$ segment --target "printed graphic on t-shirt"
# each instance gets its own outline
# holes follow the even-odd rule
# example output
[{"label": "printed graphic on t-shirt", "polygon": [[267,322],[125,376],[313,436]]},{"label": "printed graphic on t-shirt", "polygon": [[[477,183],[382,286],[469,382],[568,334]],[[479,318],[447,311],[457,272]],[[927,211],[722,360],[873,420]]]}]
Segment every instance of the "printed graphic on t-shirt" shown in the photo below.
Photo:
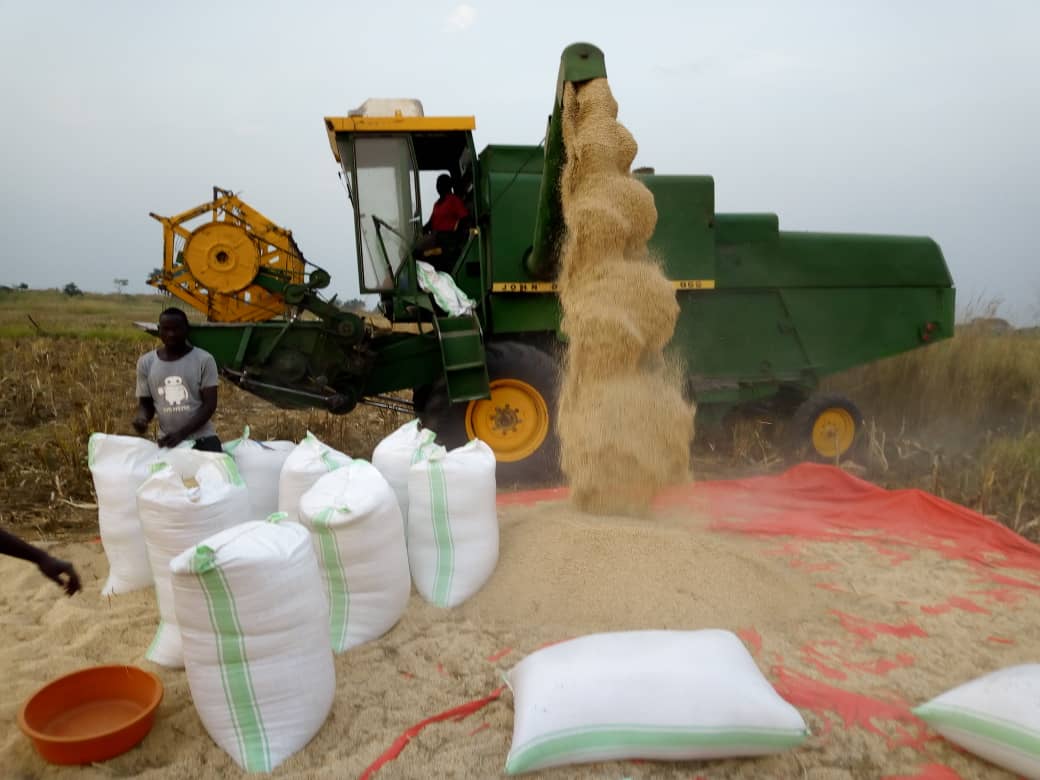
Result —
[{"label": "printed graphic on t-shirt", "polygon": [[162,386],[158,388],[158,393],[164,400],[168,406],[177,407],[189,399],[189,394],[187,389],[184,384],[182,377],[175,375],[165,377]]}]

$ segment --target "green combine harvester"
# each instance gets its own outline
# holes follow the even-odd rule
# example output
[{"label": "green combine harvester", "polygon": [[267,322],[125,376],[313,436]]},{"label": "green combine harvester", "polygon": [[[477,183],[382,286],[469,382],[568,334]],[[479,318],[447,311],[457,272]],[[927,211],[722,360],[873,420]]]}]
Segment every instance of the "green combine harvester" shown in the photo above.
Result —
[{"label": "green combine harvester", "polygon": [[[589,44],[574,44],[563,52],[557,90],[544,146],[490,145],[476,153],[473,117],[425,117],[417,101],[369,101],[349,116],[325,118],[325,128],[353,206],[360,291],[379,294],[382,326],[321,297],[330,274],[308,266],[291,235],[226,191],[215,189],[213,201],[174,218],[165,218],[164,267],[150,282],[207,313],[209,322],[191,327],[190,340],[213,354],[225,378],[283,408],[316,407],[347,414],[360,402],[415,414],[449,447],[479,436],[496,451],[501,484],[550,483],[559,473],[554,417],[563,340],[555,285],[563,220],[557,187],[564,157],[560,119],[563,84],[607,76],[603,53]],[[788,421],[805,453],[819,458],[838,459],[853,446],[863,421],[851,399],[815,393],[824,376],[952,337],[955,295],[951,276],[937,243],[927,238],[780,231],[776,214],[718,214],[714,204],[714,180],[708,176],[659,175],[635,171],[654,197],[659,218],[650,246],[674,284],[681,311],[669,349],[684,361],[700,432],[748,410]],[[472,217],[464,228],[417,252],[433,179],[446,172]],[[470,310],[452,314],[421,286],[416,256],[450,272],[454,285],[474,302]],[[186,223],[208,213],[211,219],[193,230]]]}]

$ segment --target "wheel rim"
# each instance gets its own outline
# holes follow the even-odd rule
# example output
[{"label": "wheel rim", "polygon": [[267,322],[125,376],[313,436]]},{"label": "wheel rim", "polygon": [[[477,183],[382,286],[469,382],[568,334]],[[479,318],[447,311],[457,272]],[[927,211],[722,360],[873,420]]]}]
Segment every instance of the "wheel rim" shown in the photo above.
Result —
[{"label": "wheel rim", "polygon": [[549,429],[549,410],[544,398],[533,386],[516,379],[499,379],[489,383],[491,399],[483,399],[470,402],[467,408],[465,423],[469,438],[479,438],[491,447],[499,462],[514,462],[530,456],[540,447],[547,437]]},{"label": "wheel rim", "polygon": [[812,430],[812,443],[815,450],[819,455],[830,458],[842,455],[851,447],[856,433],[856,423],[852,414],[845,409],[833,407],[824,410],[816,417]]}]

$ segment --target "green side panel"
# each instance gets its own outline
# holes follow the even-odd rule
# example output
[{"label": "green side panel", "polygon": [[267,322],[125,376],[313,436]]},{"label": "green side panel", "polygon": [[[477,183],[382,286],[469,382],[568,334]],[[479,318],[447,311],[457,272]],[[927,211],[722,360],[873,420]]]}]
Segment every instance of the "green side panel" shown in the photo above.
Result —
[{"label": "green side panel", "polygon": [[561,313],[558,295],[551,293],[527,294],[497,293],[490,298],[490,308],[495,334],[520,333],[540,331],[549,332],[558,332]]},{"label": "green side panel", "polygon": [[423,325],[425,331],[423,336],[400,334],[372,340],[371,345],[376,354],[372,369],[364,388],[366,396],[413,388],[434,382],[443,372],[441,352],[433,326],[427,323]]},{"label": "green side panel", "polygon": [[808,357],[791,323],[778,290],[726,290],[679,292],[680,314],[669,349],[684,359],[687,373],[708,380],[713,384],[727,382],[734,389],[739,382],[780,381],[799,382],[804,380],[803,372],[810,368]]},{"label": "green side panel", "polygon": [[933,240],[921,237],[781,232],[770,234],[762,223],[755,225],[748,215],[739,215],[743,223],[736,225],[728,215],[718,215],[717,220],[719,242],[717,252],[717,286],[722,287],[876,287],[908,286],[951,287],[952,280],[941,251]]},{"label": "green side panel", "polygon": [[[681,313],[669,349],[685,359],[687,371],[711,390],[711,400],[737,399],[741,383],[794,384],[810,389],[823,376],[923,346],[953,334],[954,294],[953,289],[880,288],[733,289],[679,293]],[[929,341],[923,340],[924,326],[931,321],[937,326]]]},{"label": "green side panel", "polygon": [[650,250],[663,263],[668,279],[715,279],[715,234],[712,226],[714,214],[714,180],[706,176],[670,176],[642,175],[637,177],[653,193],[658,216],[655,231],[649,244]]},{"label": "green side panel", "polygon": [[[954,325],[954,291],[950,289],[905,288],[881,287],[849,289],[785,289],[781,293],[811,365],[820,376],[831,374],[922,346],[940,339],[952,337]],[[928,341],[923,340],[925,324],[935,322],[937,327]]]},{"label": "green side panel", "polygon": [[483,184],[481,196],[485,203],[485,210],[490,212],[490,220],[482,229],[490,267],[489,281],[504,281],[527,280],[531,278],[524,267],[524,255],[531,249],[539,189],[542,176],[543,151],[539,146],[489,146],[481,153],[480,161]]}]

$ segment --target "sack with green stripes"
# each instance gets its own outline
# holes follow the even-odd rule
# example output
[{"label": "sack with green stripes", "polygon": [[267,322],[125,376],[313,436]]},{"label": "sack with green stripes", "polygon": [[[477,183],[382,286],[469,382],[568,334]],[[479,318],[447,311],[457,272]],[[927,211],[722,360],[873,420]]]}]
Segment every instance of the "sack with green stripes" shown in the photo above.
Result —
[{"label": "sack with green stripes", "polygon": [[951,689],[914,709],[913,713],[952,743],[994,764],[1031,780],[1040,780],[1040,664],[1033,663],[1007,667],[982,676]]},{"label": "sack with green stripes", "polygon": [[409,502],[407,530],[408,557],[413,581],[419,594],[429,602],[442,607],[457,606],[476,594],[491,577],[498,562],[499,534],[496,504],[496,461],[493,451],[481,440],[475,439],[449,452],[439,445],[429,444],[421,447],[409,472]]},{"label": "sack with green stripes", "polygon": [[281,469],[278,484],[278,511],[286,514],[289,520],[299,521],[299,501],[303,494],[307,492],[321,476],[350,462],[350,457],[322,442],[308,430],[304,439],[290,452]]},{"label": "sack with green stripes", "polygon": [[366,461],[358,459],[323,476],[300,499],[300,522],[310,530],[314,548],[320,563],[330,610],[330,632],[333,650],[338,653],[381,636],[396,624],[406,609],[411,591],[411,582],[401,513],[392,489],[376,468]]},{"label": "sack with green stripes", "polygon": [[330,644],[327,606],[322,593],[321,577],[308,530],[275,514],[270,521],[248,521],[211,536],[174,558],[170,565],[177,616],[183,639],[185,665],[191,697],[207,733],[239,766],[249,772],[269,772],[306,745],[322,727],[332,707],[336,687],[334,661]]},{"label": "sack with green stripes", "polygon": [[88,463],[97,497],[99,526],[102,545],[109,565],[109,574],[101,593],[105,596],[125,593],[152,586],[153,578],[144,536],[138,516],[136,490],[148,476],[160,450],[154,442],[138,437],[93,433],[88,440]]},{"label": "sack with green stripes", "polygon": [[250,427],[246,425],[241,437],[224,443],[223,450],[234,458],[238,470],[247,487],[252,510],[250,519],[263,520],[278,510],[278,493],[280,473],[285,461],[296,446],[294,442],[285,440],[272,440],[260,441],[250,438]]},{"label": "sack with green stripes", "polygon": [[419,419],[413,419],[390,434],[379,442],[372,454],[372,465],[378,469],[394,491],[400,508],[403,521],[407,526],[408,510],[408,474],[419,447],[435,442],[436,434],[432,429],[421,429]]},{"label": "sack with green stripes", "polygon": [[798,710],[780,697],[759,670],[743,643],[730,631],[708,629],[696,631],[632,631],[589,635],[556,644],[528,655],[509,672],[506,680],[514,696],[514,728],[505,772],[515,774],[571,764],[632,759],[679,761],[765,755],[797,747],[809,736],[806,725]]},{"label": "sack with green stripes", "polygon": [[211,535],[247,519],[250,511],[247,491],[230,455],[189,450],[179,451],[174,465],[161,462],[137,490],[137,505],[154,577],[160,624],[144,657],[166,667],[180,668],[184,665],[179,631],[174,607],[169,565],[172,558]]}]

